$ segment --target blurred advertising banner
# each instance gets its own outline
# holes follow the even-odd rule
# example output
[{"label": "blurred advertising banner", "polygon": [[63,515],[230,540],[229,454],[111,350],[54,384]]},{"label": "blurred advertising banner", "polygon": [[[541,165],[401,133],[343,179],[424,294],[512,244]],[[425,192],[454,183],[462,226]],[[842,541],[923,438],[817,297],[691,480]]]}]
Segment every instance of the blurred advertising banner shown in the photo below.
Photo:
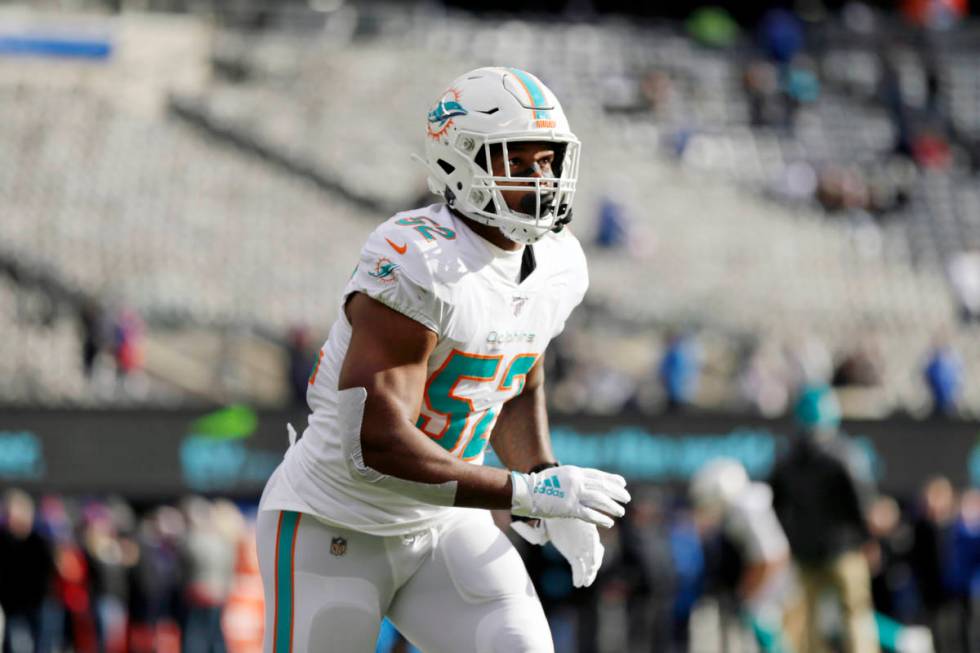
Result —
[{"label": "blurred advertising banner", "polygon": [[[74,411],[0,410],[0,486],[18,485],[30,490],[76,493],[119,493],[130,497],[151,499],[200,492],[255,499],[288,446],[286,423],[305,426],[304,412],[254,411],[243,405],[208,412],[151,410]],[[557,456],[566,464],[587,465],[621,473],[634,482],[683,483],[707,460],[723,455],[740,459],[754,477],[765,478],[778,452],[794,436],[792,423],[739,416],[659,416],[623,415],[612,417],[552,416],[552,434]],[[980,484],[980,423],[896,419],[881,421],[846,422],[843,429],[857,440],[882,488],[897,494],[914,493],[927,478],[941,473],[957,485]],[[487,463],[497,463],[491,451]]]}]

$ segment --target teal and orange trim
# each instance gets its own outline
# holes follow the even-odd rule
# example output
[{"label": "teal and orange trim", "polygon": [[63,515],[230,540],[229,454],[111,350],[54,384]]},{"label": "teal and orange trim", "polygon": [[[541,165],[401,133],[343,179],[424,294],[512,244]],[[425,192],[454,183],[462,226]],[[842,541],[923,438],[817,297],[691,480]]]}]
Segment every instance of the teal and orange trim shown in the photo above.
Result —
[{"label": "teal and orange trim", "polygon": [[517,79],[527,94],[536,120],[539,127],[553,127],[554,125],[546,97],[540,85],[534,77],[528,73],[519,69],[511,68],[510,70]]},{"label": "teal and orange trim", "polygon": [[273,653],[292,653],[293,637],[294,607],[295,549],[299,524],[302,514],[291,511],[282,511],[279,516],[276,539],[275,562],[275,595],[273,645]]}]

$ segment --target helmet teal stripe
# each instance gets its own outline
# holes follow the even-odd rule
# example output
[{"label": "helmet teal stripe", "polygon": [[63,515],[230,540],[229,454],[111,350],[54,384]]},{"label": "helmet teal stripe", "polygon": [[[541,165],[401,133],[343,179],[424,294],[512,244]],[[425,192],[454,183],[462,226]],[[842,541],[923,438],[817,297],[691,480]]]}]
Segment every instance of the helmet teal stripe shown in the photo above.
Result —
[{"label": "helmet teal stripe", "polygon": [[527,90],[530,96],[532,106],[535,110],[535,119],[549,118],[549,111],[540,107],[544,107],[548,106],[544,94],[535,78],[526,72],[515,68],[509,70],[511,70],[521,81]]}]

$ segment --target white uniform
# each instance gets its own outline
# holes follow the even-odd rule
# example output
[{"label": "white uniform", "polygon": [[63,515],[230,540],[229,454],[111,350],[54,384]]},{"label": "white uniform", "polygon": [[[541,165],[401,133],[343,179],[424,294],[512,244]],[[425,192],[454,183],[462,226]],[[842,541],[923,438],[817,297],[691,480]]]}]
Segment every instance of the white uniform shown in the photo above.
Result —
[{"label": "white uniform", "polygon": [[[293,528],[301,539],[304,529],[319,529],[346,541],[371,536],[387,543],[388,556],[365,564],[387,567],[394,589],[387,593],[376,584],[370,595],[379,597],[374,622],[387,612],[404,632],[419,631],[418,625],[398,622],[392,603],[414,575],[430,573],[411,555],[410,571],[391,554],[392,542],[426,539],[435,552],[462,538],[451,534],[463,523],[482,532],[483,541],[494,548],[512,580],[501,584],[488,560],[471,559],[465,548],[431,555],[434,564],[443,565],[456,590],[442,602],[430,595],[425,613],[432,621],[428,628],[454,625],[453,610],[475,604],[463,587],[484,586],[480,614],[499,611],[498,599],[541,622],[543,614],[523,571],[518,555],[488,519],[475,519],[473,511],[430,505],[354,477],[342,454],[342,438],[353,435],[338,432],[338,380],[352,334],[342,307],[350,293],[361,292],[422,324],[438,334],[438,343],[428,362],[428,377],[417,426],[454,456],[479,465],[502,404],[522,391],[525,377],[585,293],[588,281],[584,256],[577,240],[568,231],[547,236],[533,246],[537,264],[534,272],[519,284],[522,253],[499,249],[468,228],[442,204],[394,215],[371,234],[341,300],[341,308],[309,382],[308,401],[313,412],[302,438],[290,450],[267,484],[260,506],[262,513],[312,515]],[[268,516],[259,523],[260,558],[268,581],[279,590],[276,573],[284,563],[282,544],[295,534]],[[478,650],[458,638],[470,635],[456,633],[448,650]],[[546,650],[551,646],[527,645],[505,639],[513,650]],[[306,572],[322,577],[334,574],[315,565]],[[319,584],[319,594],[329,595],[331,584]],[[267,651],[280,649],[267,636]],[[459,617],[460,623],[473,625],[473,618]],[[266,624],[281,633],[281,623]],[[321,561],[333,563],[325,551]]]},{"label": "white uniform", "polygon": [[[752,482],[737,496],[729,507],[724,520],[724,532],[731,542],[736,546],[746,565],[775,564],[788,560],[790,552],[788,540],[772,506],[773,493],[768,483]],[[768,576],[751,597],[747,597],[744,607],[761,624],[779,624],[787,603],[795,590],[790,567],[786,565]]]},{"label": "white uniform", "polygon": [[786,559],[789,554],[789,546],[787,538],[779,522],[772,505],[772,489],[765,483],[753,482],[738,495],[729,508],[724,521],[724,529],[727,536],[738,549],[747,564],[772,563]]}]

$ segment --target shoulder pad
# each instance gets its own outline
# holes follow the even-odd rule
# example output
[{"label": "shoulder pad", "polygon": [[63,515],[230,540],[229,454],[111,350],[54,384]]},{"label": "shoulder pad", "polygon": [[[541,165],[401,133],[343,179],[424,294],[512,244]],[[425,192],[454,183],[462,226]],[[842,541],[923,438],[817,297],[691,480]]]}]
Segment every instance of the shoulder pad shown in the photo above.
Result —
[{"label": "shoulder pad", "polygon": [[400,267],[409,278],[419,285],[430,287],[454,281],[461,269],[461,264],[457,247],[458,237],[456,225],[446,217],[446,212],[438,210],[439,205],[398,213],[380,225],[368,239],[368,247],[379,256],[385,256]]}]

